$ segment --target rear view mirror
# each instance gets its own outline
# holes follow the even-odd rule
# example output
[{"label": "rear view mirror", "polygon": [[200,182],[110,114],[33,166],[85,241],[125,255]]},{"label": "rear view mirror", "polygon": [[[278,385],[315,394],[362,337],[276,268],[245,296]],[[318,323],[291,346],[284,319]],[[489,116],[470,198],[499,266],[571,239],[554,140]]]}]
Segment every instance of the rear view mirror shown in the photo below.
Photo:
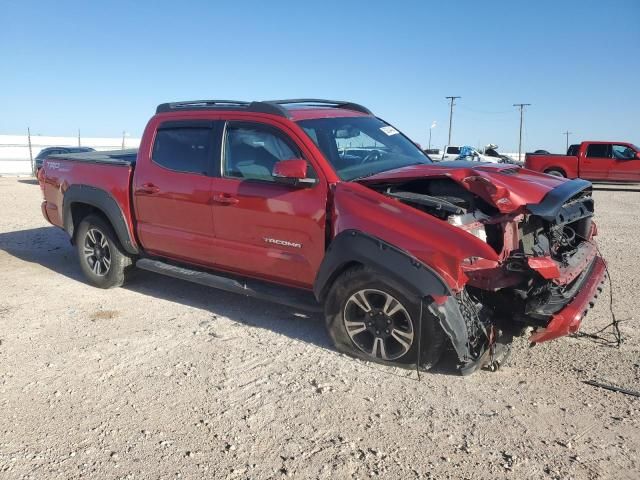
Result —
[{"label": "rear view mirror", "polygon": [[307,178],[307,173],[308,165],[306,160],[302,159],[290,159],[286,160],[278,161],[274,166],[272,174],[274,178],[277,182],[295,185],[311,185],[315,183],[315,180]]},{"label": "rear view mirror", "polygon": [[335,138],[340,139],[348,139],[358,137],[361,133],[359,129],[350,126],[346,126],[343,128],[337,129],[335,133]]}]

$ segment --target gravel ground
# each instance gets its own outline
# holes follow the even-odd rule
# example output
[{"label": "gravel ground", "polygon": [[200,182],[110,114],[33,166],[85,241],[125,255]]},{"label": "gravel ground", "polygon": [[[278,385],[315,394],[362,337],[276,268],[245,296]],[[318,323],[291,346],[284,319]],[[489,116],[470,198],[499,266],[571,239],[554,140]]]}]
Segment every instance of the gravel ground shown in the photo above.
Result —
[{"label": "gravel ground", "polygon": [[[140,271],[125,288],[103,291],[84,284],[74,252],[63,232],[48,225],[40,215],[40,189],[32,179],[0,178],[0,478],[93,478],[410,478],[637,479],[640,475],[640,399],[583,384],[590,379],[640,390],[640,337],[638,332],[640,233],[639,188],[602,186],[595,192],[600,248],[608,261],[614,287],[614,307],[626,342],[619,350],[586,338],[566,338],[529,348],[524,338],[516,341],[510,362],[496,373],[480,372],[466,378],[454,375],[446,364],[417,381],[415,372],[382,367],[346,357],[332,350],[320,316],[305,316],[289,309]],[[606,295],[587,316],[582,331],[595,331],[611,322]]]}]

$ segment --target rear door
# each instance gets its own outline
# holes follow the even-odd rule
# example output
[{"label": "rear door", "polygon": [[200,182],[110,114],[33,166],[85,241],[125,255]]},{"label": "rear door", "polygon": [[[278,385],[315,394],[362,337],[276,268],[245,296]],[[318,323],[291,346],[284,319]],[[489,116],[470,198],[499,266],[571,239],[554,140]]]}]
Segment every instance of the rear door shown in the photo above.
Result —
[{"label": "rear door", "polygon": [[613,163],[609,175],[609,179],[616,181],[625,181],[636,182],[640,181],[640,159],[637,158],[637,151],[631,146],[623,144],[612,144],[612,151]]},{"label": "rear door", "polygon": [[[213,179],[212,192],[213,215],[215,232],[214,249],[218,267],[233,272],[262,278],[294,286],[311,287],[324,254],[327,195],[327,184],[316,172],[309,152],[295,132],[286,127],[259,121],[228,121],[224,129],[220,176]],[[278,183],[272,175],[273,167],[277,161],[304,157],[308,162],[309,168],[307,176],[316,180],[311,186],[295,186]]]},{"label": "rear door", "polygon": [[583,157],[579,157],[580,164],[579,173],[580,178],[591,180],[609,180],[609,173],[614,163],[612,156],[612,145],[605,143],[592,143],[587,145],[586,155]]},{"label": "rear door", "polygon": [[219,123],[212,121],[168,121],[160,124],[156,132],[149,159],[138,159],[133,185],[137,230],[141,244],[150,253],[209,266],[215,263],[212,253],[213,221],[210,201],[214,160],[219,151]]}]

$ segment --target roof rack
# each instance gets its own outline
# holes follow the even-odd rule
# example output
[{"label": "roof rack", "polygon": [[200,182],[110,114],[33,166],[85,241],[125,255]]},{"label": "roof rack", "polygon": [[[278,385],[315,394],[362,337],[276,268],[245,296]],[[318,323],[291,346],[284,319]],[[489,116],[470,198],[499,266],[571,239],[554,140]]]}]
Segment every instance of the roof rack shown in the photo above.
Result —
[{"label": "roof rack", "polygon": [[271,114],[290,118],[288,112],[282,107],[278,105],[265,102],[252,102],[229,100],[194,100],[192,101],[185,101],[164,103],[157,106],[156,113],[161,113],[182,110],[216,110],[220,109],[227,110],[238,110]]},{"label": "roof rack", "polygon": [[300,98],[300,99],[271,100],[265,103],[270,103],[278,105],[300,104],[304,104],[324,106],[336,108],[342,108],[368,114],[373,115],[371,111],[365,107],[359,104],[351,102],[321,99]]},{"label": "roof rack", "polygon": [[290,118],[290,114],[283,105],[303,104],[336,108],[341,108],[356,111],[370,115],[373,115],[371,111],[363,106],[352,102],[317,99],[286,99],[284,100],[261,101],[245,102],[247,101],[224,100],[198,100],[163,103],[157,106],[156,113],[161,113],[182,110],[239,110],[251,112],[264,113]]}]

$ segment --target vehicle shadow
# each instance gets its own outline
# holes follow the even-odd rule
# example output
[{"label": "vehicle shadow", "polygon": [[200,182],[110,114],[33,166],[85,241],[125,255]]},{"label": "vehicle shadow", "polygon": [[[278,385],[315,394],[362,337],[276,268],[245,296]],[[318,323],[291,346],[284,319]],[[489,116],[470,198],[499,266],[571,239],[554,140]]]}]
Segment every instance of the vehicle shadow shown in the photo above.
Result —
[{"label": "vehicle shadow", "polygon": [[[253,327],[266,328],[289,337],[317,345],[322,348],[333,349],[329,339],[325,332],[323,319],[321,314],[299,311],[293,308],[238,295],[145,271],[138,270],[123,288],[152,297],[174,302],[209,311],[214,314],[230,318]],[[76,252],[63,231],[54,227],[41,227],[27,230],[0,233],[0,249],[21,260],[32,263],[36,263],[57,273],[84,284],[85,282],[76,258]]]},{"label": "vehicle shadow", "polygon": [[[335,351],[325,328],[323,314],[302,311],[294,308],[219,290],[137,269],[131,279],[123,288],[151,297],[173,302],[205,310],[217,315],[227,317],[234,321],[256,328],[267,329],[295,340],[312,344],[324,349]],[[25,230],[0,233],[0,250],[26,262],[35,263],[75,281],[86,284],[76,258],[76,251],[70,243],[65,232],[55,227],[41,227]],[[459,375],[455,367],[455,361],[449,361],[450,355],[445,354],[443,359],[431,373],[450,375]],[[370,367],[390,375],[397,375],[393,369],[370,363]]]},{"label": "vehicle shadow", "polygon": [[640,192],[640,188],[614,188],[607,186],[593,185],[592,189],[595,191],[617,192],[625,192],[634,193]]}]

